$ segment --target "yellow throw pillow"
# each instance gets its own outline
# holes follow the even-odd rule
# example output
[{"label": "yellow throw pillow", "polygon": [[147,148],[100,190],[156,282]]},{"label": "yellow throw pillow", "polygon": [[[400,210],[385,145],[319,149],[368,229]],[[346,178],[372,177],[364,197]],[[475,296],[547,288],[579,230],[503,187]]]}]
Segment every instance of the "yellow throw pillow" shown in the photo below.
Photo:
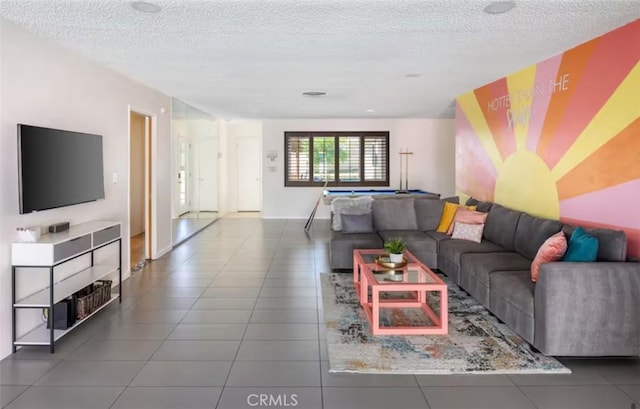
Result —
[{"label": "yellow throw pillow", "polygon": [[458,205],[450,202],[445,202],[444,207],[440,221],[438,226],[436,230],[437,232],[446,233],[454,220],[455,214],[458,208]]}]

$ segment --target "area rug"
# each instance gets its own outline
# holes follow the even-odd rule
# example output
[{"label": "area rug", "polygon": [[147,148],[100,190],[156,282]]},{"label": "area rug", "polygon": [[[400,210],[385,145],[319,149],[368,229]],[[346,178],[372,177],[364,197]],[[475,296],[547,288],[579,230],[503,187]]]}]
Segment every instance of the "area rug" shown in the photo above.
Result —
[{"label": "area rug", "polygon": [[[429,336],[373,336],[363,310],[358,303],[351,274],[326,273],[321,275],[322,294],[330,368],[328,372],[342,372],[388,374],[509,374],[572,373],[556,359],[532,351],[527,342],[499,321],[481,305],[443,275],[449,290],[449,334]],[[419,309],[383,309],[381,313],[381,325],[387,325],[391,322],[407,326],[424,324],[428,320]],[[438,295],[428,297],[428,302],[437,313]]]}]

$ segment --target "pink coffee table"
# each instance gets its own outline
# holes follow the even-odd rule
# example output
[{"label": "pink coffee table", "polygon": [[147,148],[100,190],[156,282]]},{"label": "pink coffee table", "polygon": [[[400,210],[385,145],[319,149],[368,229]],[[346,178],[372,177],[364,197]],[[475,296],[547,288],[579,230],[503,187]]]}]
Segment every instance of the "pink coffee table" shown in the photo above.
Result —
[{"label": "pink coffee table", "polygon": [[[370,324],[374,335],[440,335],[448,333],[448,298],[447,285],[430,269],[409,252],[404,252],[408,262],[404,268],[396,270],[395,275],[402,281],[388,281],[393,276],[388,273],[388,269],[375,264],[375,257],[385,253],[383,249],[359,249],[354,251],[354,264],[353,277],[355,289],[358,295],[360,304],[363,308]],[[434,325],[428,326],[380,326],[380,312],[382,308],[420,308]],[[427,293],[432,291],[440,292],[440,309],[437,315],[427,303]],[[381,298],[379,294],[393,292],[411,293],[411,298],[395,299],[389,299]]]}]

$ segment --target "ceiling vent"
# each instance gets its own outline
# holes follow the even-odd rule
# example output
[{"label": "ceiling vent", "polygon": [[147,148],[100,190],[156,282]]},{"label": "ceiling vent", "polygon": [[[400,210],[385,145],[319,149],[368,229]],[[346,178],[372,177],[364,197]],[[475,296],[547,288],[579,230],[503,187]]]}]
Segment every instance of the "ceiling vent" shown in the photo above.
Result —
[{"label": "ceiling vent", "polygon": [[489,14],[500,14],[505,13],[511,10],[515,7],[515,1],[497,1],[499,2],[494,2],[488,5],[484,9],[484,11]]},{"label": "ceiling vent", "polygon": [[303,96],[318,97],[327,95],[327,93],[323,91],[307,91],[302,93]]},{"label": "ceiling vent", "polygon": [[155,4],[147,2],[141,1],[134,1],[136,2],[131,2],[131,7],[138,11],[146,13],[157,13],[161,11],[161,7]]}]

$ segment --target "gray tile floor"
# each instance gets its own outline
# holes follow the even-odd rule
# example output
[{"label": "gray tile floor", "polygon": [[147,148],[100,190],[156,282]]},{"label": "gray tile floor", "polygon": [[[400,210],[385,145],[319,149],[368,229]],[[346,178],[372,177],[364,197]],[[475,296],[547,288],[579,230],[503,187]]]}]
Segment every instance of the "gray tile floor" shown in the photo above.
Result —
[{"label": "gray tile floor", "polygon": [[316,221],[310,237],[303,232],[304,221],[245,219],[221,219],[163,258],[148,265],[123,284],[123,305],[113,304],[58,343],[56,354],[50,355],[47,348],[25,348],[0,363],[0,403],[3,408],[89,409],[94,408],[142,409],[291,407],[300,408],[353,409],[365,408],[496,409],[536,408],[541,409],[629,409],[640,400],[640,359],[562,359],[574,372],[570,375],[521,375],[411,376],[330,374],[323,331],[321,302],[317,274],[328,271],[328,227],[325,221]]}]

